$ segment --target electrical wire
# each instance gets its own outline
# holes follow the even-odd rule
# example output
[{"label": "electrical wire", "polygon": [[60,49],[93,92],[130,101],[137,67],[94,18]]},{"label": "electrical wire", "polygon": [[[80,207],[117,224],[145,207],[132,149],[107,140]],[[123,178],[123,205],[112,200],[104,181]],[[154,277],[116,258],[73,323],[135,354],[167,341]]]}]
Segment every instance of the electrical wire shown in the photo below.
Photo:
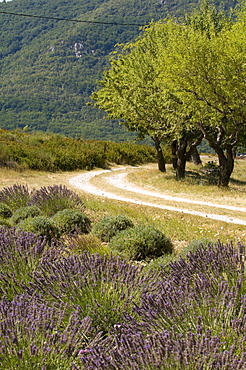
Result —
[{"label": "electrical wire", "polygon": [[21,13],[8,12],[4,11],[0,11],[0,14],[4,14],[11,15],[26,17],[36,18],[50,20],[65,21],[72,22],[76,22],[94,24],[110,25],[129,26],[143,27],[146,25],[140,24],[125,23],[111,22],[93,21],[89,21],[76,19],[66,18],[50,17],[34,15]]}]

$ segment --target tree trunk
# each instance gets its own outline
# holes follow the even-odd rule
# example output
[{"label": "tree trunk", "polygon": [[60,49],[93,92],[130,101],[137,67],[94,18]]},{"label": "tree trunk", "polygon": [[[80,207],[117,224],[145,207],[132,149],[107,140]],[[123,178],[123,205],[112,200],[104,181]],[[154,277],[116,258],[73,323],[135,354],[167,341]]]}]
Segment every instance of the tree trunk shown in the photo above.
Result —
[{"label": "tree trunk", "polygon": [[219,162],[219,175],[218,186],[221,187],[228,187],[231,174],[232,174],[234,167],[234,146],[229,144],[226,145],[225,154],[224,152],[220,145],[216,143],[209,137],[208,139],[209,143],[209,144],[215,151],[218,156]]},{"label": "tree trunk", "polygon": [[218,186],[223,187],[228,187],[231,174],[232,174],[234,167],[234,157],[233,148],[229,145],[227,145],[226,150],[226,156],[223,152],[221,153],[217,152],[219,160],[219,171],[220,169]]},{"label": "tree trunk", "polygon": [[177,167],[177,159],[178,161],[177,154],[177,140],[173,141],[172,141],[171,145],[172,159],[172,163],[173,169],[175,169],[176,171]]},{"label": "tree trunk", "polygon": [[158,138],[154,138],[155,147],[157,155],[158,169],[162,172],[166,172],[166,165],[164,156],[162,150],[161,146],[161,142]]},{"label": "tree trunk", "polygon": [[193,147],[191,154],[191,158],[193,163],[196,165],[201,165],[202,163],[201,159],[196,147]]},{"label": "tree trunk", "polygon": [[187,140],[185,140],[178,145],[177,154],[177,163],[176,174],[176,178],[177,180],[184,179],[185,177],[185,170],[187,158],[186,152],[187,146]]},{"label": "tree trunk", "polygon": [[186,156],[181,157],[183,158],[178,158],[176,172],[176,179],[179,180],[184,179],[185,177],[186,160]]}]

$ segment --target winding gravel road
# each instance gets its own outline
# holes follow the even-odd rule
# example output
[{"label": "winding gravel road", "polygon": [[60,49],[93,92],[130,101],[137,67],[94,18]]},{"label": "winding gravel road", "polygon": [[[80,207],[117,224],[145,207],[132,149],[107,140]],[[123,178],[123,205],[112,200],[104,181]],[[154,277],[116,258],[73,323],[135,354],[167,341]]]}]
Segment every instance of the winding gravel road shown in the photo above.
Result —
[{"label": "winding gravel road", "polygon": [[124,197],[97,187],[91,183],[92,178],[105,173],[104,180],[116,188],[119,188],[129,192],[140,194],[148,196],[148,199],[155,198],[182,203],[193,204],[213,207],[213,209],[224,209],[246,213],[246,208],[242,207],[237,207],[224,205],[201,201],[196,201],[186,198],[174,197],[163,194],[148,191],[128,182],[126,178],[127,174],[127,169],[126,172],[117,173],[117,171],[125,169],[124,168],[94,171],[83,173],[69,180],[70,185],[83,191],[99,196],[110,199],[118,200],[162,209],[171,211],[180,212],[193,215],[240,225],[246,225],[246,221],[238,218],[218,214],[201,212],[189,209],[174,207],[175,206],[157,204],[153,202],[145,201]]}]

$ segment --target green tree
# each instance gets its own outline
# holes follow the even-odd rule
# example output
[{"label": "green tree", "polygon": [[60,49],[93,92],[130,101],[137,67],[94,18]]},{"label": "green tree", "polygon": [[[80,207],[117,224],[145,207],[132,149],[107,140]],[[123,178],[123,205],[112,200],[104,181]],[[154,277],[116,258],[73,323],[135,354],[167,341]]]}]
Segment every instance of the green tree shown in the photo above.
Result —
[{"label": "green tree", "polygon": [[160,51],[168,45],[170,32],[174,30],[173,25],[168,21],[146,27],[142,36],[138,38],[135,42],[124,45],[120,45],[116,51],[112,54],[110,67],[104,74],[104,79],[100,82],[102,88],[92,94],[92,98],[95,102],[95,106],[99,107],[108,113],[108,118],[118,118],[122,119],[122,123],[128,130],[138,132],[139,137],[150,136],[154,142],[157,154],[158,166],[159,170],[165,171],[165,162],[161,147],[163,141],[170,143],[175,140],[175,155],[178,157],[176,173],[178,178],[184,178],[185,164],[188,157],[197,145],[201,142],[203,135],[197,135],[198,129],[193,125],[193,129],[185,123],[190,120],[190,116],[183,112],[179,107],[183,104],[180,100],[166,85],[164,79],[160,78],[163,68],[165,71],[165,59]]},{"label": "green tree", "polygon": [[207,18],[207,25],[211,28],[205,27],[205,31],[201,28],[189,24],[180,28],[180,32],[173,37],[173,42],[169,44],[169,50],[163,52],[165,57],[168,61],[169,70],[164,70],[163,77],[171,90],[172,88],[183,103],[182,109],[192,113],[192,120],[218,155],[220,170],[218,186],[228,186],[234,166],[234,157],[235,149],[242,144],[245,137],[246,121],[246,109],[245,105],[246,85],[245,79],[246,67],[246,26],[243,15],[246,10],[242,10],[238,19],[233,24],[228,21],[218,30],[211,19]]},{"label": "green tree", "polygon": [[92,93],[92,99],[96,102],[94,105],[101,108],[108,113],[108,118],[119,118],[123,120],[122,123],[130,131],[137,131],[140,138],[150,136],[154,142],[157,154],[158,166],[161,171],[165,171],[165,162],[161,147],[161,142],[165,135],[163,128],[167,125],[167,119],[166,115],[167,107],[167,95],[163,87],[158,83],[158,72],[154,62],[158,59],[158,54],[154,44],[147,40],[139,39],[135,43],[118,46],[118,50],[113,53],[111,59],[111,68],[104,73],[104,79],[100,82],[102,87],[99,91]]}]

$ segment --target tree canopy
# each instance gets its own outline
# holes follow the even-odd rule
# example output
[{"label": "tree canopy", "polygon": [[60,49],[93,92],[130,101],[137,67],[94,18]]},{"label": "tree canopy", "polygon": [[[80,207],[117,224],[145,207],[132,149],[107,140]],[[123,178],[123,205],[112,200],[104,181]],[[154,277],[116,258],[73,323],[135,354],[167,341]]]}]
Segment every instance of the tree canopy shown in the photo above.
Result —
[{"label": "tree canopy", "polygon": [[234,166],[234,150],[244,142],[246,129],[245,87],[246,59],[246,39],[245,8],[241,8],[234,21],[221,10],[216,10],[215,6],[203,2],[199,11],[188,17],[185,22],[179,22],[174,19],[167,19],[161,22],[154,23],[145,28],[143,34],[132,43],[121,47],[112,57],[110,69],[105,72],[104,78],[101,82],[102,88],[92,95],[96,105],[108,112],[110,117],[123,119],[123,123],[128,129],[136,131],[142,135],[156,136],[161,140],[178,141],[186,150],[189,139],[193,141],[193,145],[197,145],[202,137],[206,138],[210,145],[218,155],[220,168],[219,186],[227,186]]}]

